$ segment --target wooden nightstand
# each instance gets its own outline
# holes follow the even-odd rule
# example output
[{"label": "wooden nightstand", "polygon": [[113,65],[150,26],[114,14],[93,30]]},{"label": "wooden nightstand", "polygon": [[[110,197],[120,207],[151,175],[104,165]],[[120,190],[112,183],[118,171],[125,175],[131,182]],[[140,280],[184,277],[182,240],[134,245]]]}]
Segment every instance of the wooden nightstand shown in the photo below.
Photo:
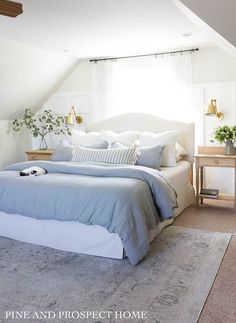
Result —
[{"label": "wooden nightstand", "polygon": [[[236,211],[236,155],[224,155],[224,147],[203,146],[199,146],[198,149],[198,154],[195,155],[196,177],[196,205],[199,206],[199,199],[203,199],[199,194],[199,186],[203,189],[203,167],[230,167],[235,169],[234,176],[234,196],[229,196],[219,195],[218,199],[226,200],[230,200],[234,201],[234,207]],[[199,182],[199,171],[200,173],[200,185]]]},{"label": "wooden nightstand", "polygon": [[29,150],[31,151],[26,151],[27,157],[27,158],[29,161],[36,160],[51,160],[51,157],[54,151],[52,150]]}]

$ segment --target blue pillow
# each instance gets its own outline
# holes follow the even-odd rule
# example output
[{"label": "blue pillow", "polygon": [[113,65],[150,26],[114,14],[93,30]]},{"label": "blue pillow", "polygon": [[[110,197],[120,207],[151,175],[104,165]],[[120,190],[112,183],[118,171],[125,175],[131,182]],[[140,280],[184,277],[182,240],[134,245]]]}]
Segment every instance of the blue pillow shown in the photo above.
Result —
[{"label": "blue pillow", "polygon": [[161,159],[163,152],[165,146],[160,145],[156,145],[154,146],[142,147],[140,148],[139,146],[138,150],[140,153],[140,154],[136,163],[136,165],[143,166],[159,170],[160,168]]},{"label": "blue pillow", "polygon": [[[54,153],[51,159],[53,161],[71,161],[71,160],[73,156],[74,146],[69,144],[64,141],[61,141],[56,148]],[[108,142],[106,141],[103,141],[96,143],[86,146],[84,146],[84,148],[99,149],[107,149],[108,147]]]}]

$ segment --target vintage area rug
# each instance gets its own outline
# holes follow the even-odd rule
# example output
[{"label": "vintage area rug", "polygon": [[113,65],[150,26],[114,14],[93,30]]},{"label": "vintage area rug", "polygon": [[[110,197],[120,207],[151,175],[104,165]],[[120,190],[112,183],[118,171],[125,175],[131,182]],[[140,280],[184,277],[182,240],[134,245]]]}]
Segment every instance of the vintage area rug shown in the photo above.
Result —
[{"label": "vintage area rug", "polygon": [[76,322],[101,323],[105,322],[114,323],[132,322],[139,323],[196,323],[220,265],[230,239],[230,234],[216,233],[169,226],[154,241],[146,258],[138,265],[132,266],[127,259],[123,260],[114,260],[60,251],[44,247],[23,243],[0,237],[0,322],[22,322],[26,323],[39,322],[67,323]]}]

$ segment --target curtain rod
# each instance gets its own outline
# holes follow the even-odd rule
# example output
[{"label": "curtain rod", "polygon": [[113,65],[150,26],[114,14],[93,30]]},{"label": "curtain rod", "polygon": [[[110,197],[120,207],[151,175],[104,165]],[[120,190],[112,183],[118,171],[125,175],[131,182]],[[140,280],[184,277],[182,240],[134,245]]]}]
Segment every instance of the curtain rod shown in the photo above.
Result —
[{"label": "curtain rod", "polygon": [[191,54],[192,53],[199,50],[199,48],[194,48],[190,49],[180,50],[175,51],[163,52],[148,54],[144,54],[128,56],[112,57],[96,58],[90,59],[90,63],[91,62],[97,63],[99,61],[115,60],[122,59],[136,58],[152,56],[160,56],[169,55],[180,54],[188,52]]}]

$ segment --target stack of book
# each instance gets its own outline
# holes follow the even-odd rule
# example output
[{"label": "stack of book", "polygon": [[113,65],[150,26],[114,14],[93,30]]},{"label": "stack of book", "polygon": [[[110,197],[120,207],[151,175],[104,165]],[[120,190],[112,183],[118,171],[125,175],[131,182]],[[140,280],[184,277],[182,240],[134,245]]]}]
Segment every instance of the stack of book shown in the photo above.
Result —
[{"label": "stack of book", "polygon": [[219,195],[219,190],[217,189],[201,189],[200,192],[200,198],[206,198],[217,199]]}]

